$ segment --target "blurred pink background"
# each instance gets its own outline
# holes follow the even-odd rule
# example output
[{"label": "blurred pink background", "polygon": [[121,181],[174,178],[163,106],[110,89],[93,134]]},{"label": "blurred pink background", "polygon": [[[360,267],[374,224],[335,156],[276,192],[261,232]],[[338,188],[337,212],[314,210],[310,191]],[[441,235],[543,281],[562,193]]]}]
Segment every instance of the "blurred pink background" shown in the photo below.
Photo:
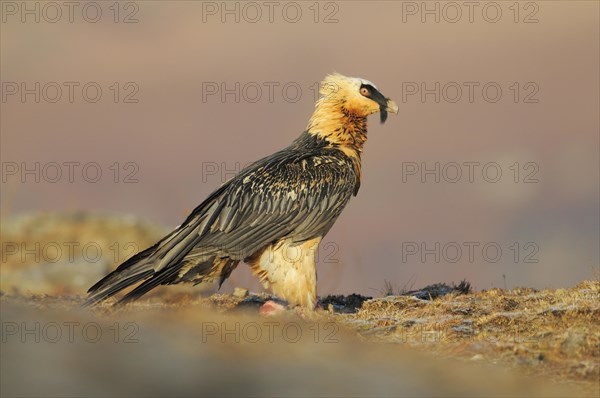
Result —
[{"label": "blurred pink background", "polygon": [[[100,2],[103,17],[96,23],[85,22],[78,8],[71,24],[66,14],[56,23],[30,18],[22,23],[20,10],[4,9],[1,31],[1,102],[2,218],[26,212],[91,210],[117,214],[133,214],[173,228],[225,178],[221,175],[286,146],[302,132],[314,107],[314,84],[333,71],[370,80],[400,105],[400,114],[381,126],[376,115],[370,121],[369,139],[363,156],[363,186],[325,240],[319,260],[319,293],[378,295],[386,279],[399,289],[467,279],[477,288],[528,286],[538,288],[568,286],[593,277],[599,263],[599,3],[586,1],[533,2],[538,8],[520,7],[518,16],[509,8],[514,2],[499,2],[503,16],[494,24],[482,17],[483,1],[469,21],[466,7],[460,21],[448,22],[455,15],[440,2],[440,23],[431,16],[412,15],[411,2],[365,1],[320,3],[316,24],[314,2],[296,2],[303,14],[295,24],[282,17],[283,2],[274,11],[272,24],[263,5],[261,18],[254,24],[255,11],[238,2],[240,23],[234,21],[235,15],[207,14],[222,2],[150,2],[122,3],[117,24],[109,3]],[[51,183],[50,162],[97,162],[103,174],[98,183],[86,182],[79,166],[70,183],[64,167],[62,177]],[[229,292],[233,286],[259,287],[242,264],[223,288]],[[432,175],[406,175],[407,167],[433,168],[437,161],[448,172],[437,183]],[[466,166],[458,183],[447,182],[456,174],[452,163],[480,162],[470,183]],[[233,96],[207,95],[206,87],[234,86],[240,82],[240,102]],[[82,87],[91,81],[100,86],[103,98],[92,104],[82,97]],[[494,162],[503,172],[497,183],[487,182],[482,175],[482,165]],[[34,174],[21,175],[22,164],[32,169],[37,161],[49,173],[36,182]],[[486,101],[481,90],[486,83],[503,91],[497,102]],[[439,81],[439,104],[431,93],[424,98],[407,90],[421,87],[434,88]],[[31,88],[40,83],[38,104],[32,94],[11,93],[24,82]],[[421,243],[431,250],[439,242],[439,263],[432,253],[422,258]],[[71,104],[65,82],[78,82]],[[472,261],[464,242],[477,242]],[[124,103],[125,95],[136,91],[137,103]],[[55,85],[62,86],[62,96],[53,104]],[[476,85],[471,103],[465,81]],[[497,262],[491,262],[496,246],[503,251]],[[462,97],[453,103],[456,85],[462,88]],[[265,81],[275,86],[271,102]],[[262,87],[262,97],[254,102],[256,86]],[[138,183],[123,182],[131,171]],[[122,23],[131,13],[138,23]],[[486,258],[481,248],[493,241]],[[117,183],[111,165],[118,161]],[[293,103],[295,86],[303,91]],[[464,250],[456,263],[456,245]],[[48,19],[56,14],[46,9]],[[496,177],[493,169],[485,177]]]}]

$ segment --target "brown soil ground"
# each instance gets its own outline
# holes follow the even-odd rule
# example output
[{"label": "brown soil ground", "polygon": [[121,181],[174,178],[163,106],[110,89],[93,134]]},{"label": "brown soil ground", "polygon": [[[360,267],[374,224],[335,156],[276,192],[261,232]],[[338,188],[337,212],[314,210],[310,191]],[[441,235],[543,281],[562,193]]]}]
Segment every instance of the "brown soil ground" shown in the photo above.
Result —
[{"label": "brown soil ground", "polygon": [[[440,284],[399,295],[371,298],[356,295],[322,297],[317,311],[290,310],[274,316],[260,316],[258,309],[270,297],[263,293],[230,295],[220,294],[204,297],[187,290],[166,289],[134,303],[119,308],[106,303],[91,309],[81,309],[83,288],[99,271],[87,272],[78,279],[83,269],[72,262],[24,262],[14,256],[1,264],[2,352],[1,356],[2,396],[55,395],[305,395],[382,396],[421,395],[600,396],[600,280],[587,280],[572,288],[538,291],[527,288],[473,292],[466,283],[456,286]],[[18,227],[3,225],[3,242],[57,241],[56,229],[49,233],[56,220],[46,217],[47,225],[39,219],[20,219]],[[148,243],[163,232],[160,228],[131,219],[124,225],[102,226],[103,231],[91,233],[88,240],[95,241],[110,228],[110,234],[129,234],[126,240]],[[80,223],[90,223],[90,215],[64,224],[62,242],[82,234]],[[79,329],[67,339],[69,323],[81,328],[92,324],[103,333],[97,341]],[[107,261],[100,274],[113,267],[115,262]]]}]

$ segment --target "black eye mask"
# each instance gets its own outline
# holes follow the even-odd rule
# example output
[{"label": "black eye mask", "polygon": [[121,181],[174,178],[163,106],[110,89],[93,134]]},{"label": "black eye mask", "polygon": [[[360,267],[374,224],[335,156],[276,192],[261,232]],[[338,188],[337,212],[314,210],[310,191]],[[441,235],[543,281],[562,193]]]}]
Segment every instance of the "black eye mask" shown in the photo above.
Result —
[{"label": "black eye mask", "polygon": [[388,116],[387,107],[387,102],[388,102],[387,98],[371,85],[367,84],[362,84],[360,89],[365,88],[370,92],[366,97],[374,101],[379,104],[380,110],[380,120],[382,124],[386,121]]}]

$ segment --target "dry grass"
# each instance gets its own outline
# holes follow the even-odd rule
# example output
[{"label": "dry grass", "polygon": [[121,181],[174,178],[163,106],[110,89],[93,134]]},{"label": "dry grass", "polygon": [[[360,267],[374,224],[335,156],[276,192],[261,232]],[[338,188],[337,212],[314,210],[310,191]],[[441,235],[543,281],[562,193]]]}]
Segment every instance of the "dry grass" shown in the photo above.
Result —
[{"label": "dry grass", "polygon": [[583,282],[574,288],[536,291],[532,289],[521,289],[507,290],[497,289],[465,295],[452,294],[432,300],[394,296],[366,301],[356,314],[340,315],[343,321],[367,339],[393,343],[400,343],[420,348],[446,356],[493,362],[501,362],[531,374],[544,374],[563,381],[572,380],[597,386],[600,375],[600,283],[596,280]]}]

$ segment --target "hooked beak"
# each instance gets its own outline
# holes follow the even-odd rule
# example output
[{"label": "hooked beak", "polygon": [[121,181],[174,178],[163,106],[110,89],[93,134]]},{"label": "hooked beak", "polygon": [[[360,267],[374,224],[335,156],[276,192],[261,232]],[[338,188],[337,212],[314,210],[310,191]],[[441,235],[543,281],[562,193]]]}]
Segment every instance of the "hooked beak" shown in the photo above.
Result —
[{"label": "hooked beak", "polygon": [[399,112],[399,108],[397,104],[392,100],[388,98],[387,101],[387,111],[397,115]]},{"label": "hooked beak", "polygon": [[382,124],[387,120],[388,112],[390,112],[394,114],[398,114],[399,110],[398,105],[392,100],[386,97],[385,102],[381,103],[380,104],[380,120]]}]

